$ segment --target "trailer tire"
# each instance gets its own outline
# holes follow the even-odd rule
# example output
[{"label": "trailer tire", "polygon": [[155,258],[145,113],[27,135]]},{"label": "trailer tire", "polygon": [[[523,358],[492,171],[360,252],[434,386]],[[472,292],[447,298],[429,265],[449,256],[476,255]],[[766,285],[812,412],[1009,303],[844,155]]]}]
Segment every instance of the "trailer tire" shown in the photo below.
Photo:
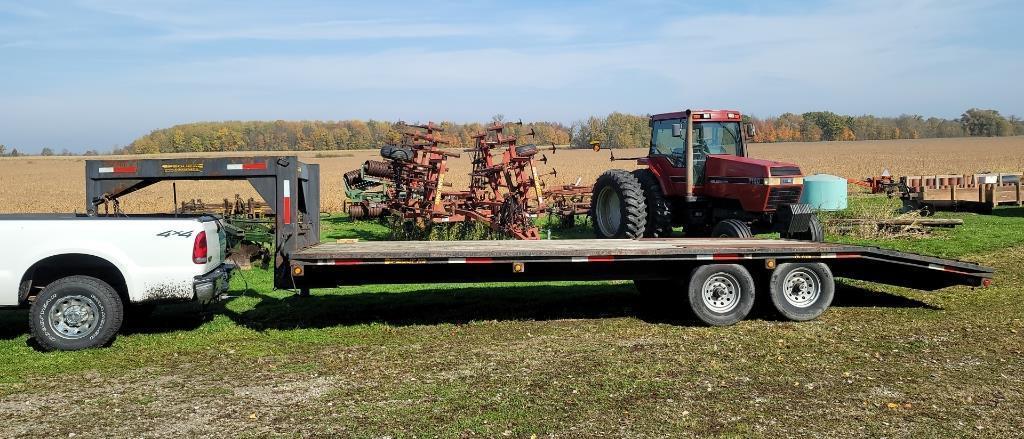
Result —
[{"label": "trailer tire", "polygon": [[603,172],[594,185],[590,213],[596,238],[639,238],[643,236],[646,223],[646,206],[641,185],[634,175],[624,170],[614,169]]},{"label": "trailer tire", "polygon": [[828,266],[822,263],[782,263],[777,266],[772,273],[769,283],[769,294],[775,310],[784,318],[795,321],[806,321],[816,319],[829,308],[834,297],[835,288],[833,276]]},{"label": "trailer tire", "polygon": [[726,326],[734,324],[742,320],[749,314],[753,307],[755,299],[755,286],[752,276],[746,268],[737,264],[713,264],[699,266],[692,271],[688,287],[688,296],[690,307],[694,314],[702,323],[712,326]]},{"label": "trailer tire", "polygon": [[31,331],[34,340],[41,349],[47,351],[57,350],[70,351],[106,346],[113,341],[122,325],[124,310],[124,306],[117,292],[106,282],[92,277],[75,275],[63,278],[52,282],[40,292],[33,303],[29,314]]},{"label": "trailer tire", "polygon": [[717,223],[712,230],[711,236],[716,238],[720,237],[733,238],[752,238],[753,236],[750,226],[742,221],[735,219],[726,219]]},{"label": "trailer tire", "polygon": [[643,190],[647,209],[646,216],[646,225],[644,231],[644,237],[670,237],[672,233],[672,209],[669,201],[665,196],[659,181],[650,169],[637,169],[632,172],[639,182]]}]

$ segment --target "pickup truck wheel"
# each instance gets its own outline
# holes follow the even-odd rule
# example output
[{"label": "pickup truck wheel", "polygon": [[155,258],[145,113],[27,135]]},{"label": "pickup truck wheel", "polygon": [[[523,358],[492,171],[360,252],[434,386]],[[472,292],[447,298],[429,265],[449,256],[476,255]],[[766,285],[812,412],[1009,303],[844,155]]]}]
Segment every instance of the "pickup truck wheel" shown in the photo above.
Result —
[{"label": "pickup truck wheel", "polygon": [[726,326],[734,324],[744,319],[750,312],[754,304],[755,291],[753,278],[747,269],[740,265],[734,264],[714,264],[700,266],[693,270],[688,287],[688,296],[691,308],[695,316],[702,322],[711,326]]},{"label": "pickup truck wheel", "polygon": [[827,265],[820,263],[784,263],[778,265],[772,273],[769,285],[769,294],[775,309],[784,318],[795,321],[807,321],[817,318],[829,308],[834,296],[834,280],[831,272]]},{"label": "pickup truck wheel", "polygon": [[76,350],[106,346],[112,341],[121,327],[123,316],[123,304],[116,291],[108,284],[98,279],[86,276],[70,276],[50,283],[36,298],[31,308],[30,317],[30,325],[33,338],[40,348],[47,351],[56,350]]}]

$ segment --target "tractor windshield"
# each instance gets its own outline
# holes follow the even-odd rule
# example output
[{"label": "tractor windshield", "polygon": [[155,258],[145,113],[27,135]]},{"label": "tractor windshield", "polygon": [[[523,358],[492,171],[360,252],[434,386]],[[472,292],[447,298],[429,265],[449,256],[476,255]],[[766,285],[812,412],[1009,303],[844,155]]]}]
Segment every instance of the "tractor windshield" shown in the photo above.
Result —
[{"label": "tractor windshield", "polygon": [[742,156],[744,155],[743,146],[739,122],[701,122],[693,124],[694,132],[693,142],[695,153],[712,154],[724,154]]}]

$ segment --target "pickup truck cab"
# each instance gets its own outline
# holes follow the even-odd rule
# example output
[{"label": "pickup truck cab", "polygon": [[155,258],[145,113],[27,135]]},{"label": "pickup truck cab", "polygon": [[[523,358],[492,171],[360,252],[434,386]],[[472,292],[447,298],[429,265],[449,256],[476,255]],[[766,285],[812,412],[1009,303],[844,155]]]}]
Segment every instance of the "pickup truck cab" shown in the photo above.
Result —
[{"label": "pickup truck cab", "polygon": [[119,332],[126,310],[133,304],[193,301],[207,304],[225,293],[234,266],[226,263],[225,231],[217,219],[209,216],[189,217],[93,217],[81,215],[0,215],[0,233],[10,250],[0,253],[0,307],[30,307],[30,328],[37,343],[43,350],[75,350],[109,345]]}]

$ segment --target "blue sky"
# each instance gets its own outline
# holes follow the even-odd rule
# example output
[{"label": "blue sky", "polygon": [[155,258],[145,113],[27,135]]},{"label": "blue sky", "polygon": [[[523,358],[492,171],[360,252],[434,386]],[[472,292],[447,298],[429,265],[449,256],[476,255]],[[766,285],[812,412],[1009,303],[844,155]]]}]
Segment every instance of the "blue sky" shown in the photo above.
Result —
[{"label": "blue sky", "polygon": [[995,0],[813,1],[626,1],[410,2],[119,0],[0,0],[0,143],[32,152],[47,146],[78,151],[124,144],[154,129],[191,121],[253,119],[376,119],[480,121],[500,112],[512,119],[570,121],[610,112],[655,113],[691,107],[736,108],[756,116],[825,109],[848,114],[897,115],[904,112],[953,118],[972,105],[1024,116],[1024,30],[1024,2]]}]

